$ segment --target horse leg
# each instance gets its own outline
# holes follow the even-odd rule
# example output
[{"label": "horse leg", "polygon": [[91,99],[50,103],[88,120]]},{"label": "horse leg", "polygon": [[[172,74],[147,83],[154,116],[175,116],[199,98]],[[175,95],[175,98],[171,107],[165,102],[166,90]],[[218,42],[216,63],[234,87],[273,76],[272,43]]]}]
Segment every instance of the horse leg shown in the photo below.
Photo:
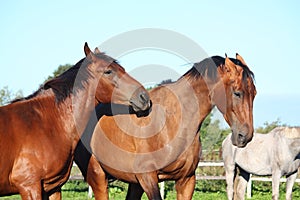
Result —
[{"label": "horse leg", "polygon": [[237,199],[244,200],[245,198],[245,192],[247,185],[248,180],[249,182],[250,175],[249,173],[240,168],[240,172],[236,188],[236,191],[235,191]]},{"label": "horse leg", "polygon": [[227,196],[228,200],[233,200],[234,194],[234,183],[236,176],[236,168],[234,164],[225,164],[227,163],[224,164],[225,168],[225,173],[226,181],[227,187],[226,185]]},{"label": "horse leg", "polygon": [[[87,183],[91,186],[94,194],[95,200],[107,200],[109,199],[108,194],[108,182],[105,173],[95,157],[88,152],[82,144],[81,142],[77,147],[76,151],[75,152],[74,160],[78,166]],[[61,192],[60,190],[56,192],[52,194],[51,193],[49,200],[61,200]]]},{"label": "horse leg", "polygon": [[126,200],[140,200],[144,192],[144,191],[140,184],[138,183],[130,183],[128,189],[127,195],[126,196]]},{"label": "horse leg", "polygon": [[[105,173],[102,168],[100,164],[98,162],[95,156],[90,153],[87,149],[85,145],[84,145],[89,140],[85,138],[83,138],[78,143],[75,150],[74,155],[74,160],[88,184],[91,186],[96,200],[107,200],[108,198],[108,182]],[[85,143],[82,140],[88,140]]]},{"label": "horse leg", "polygon": [[[82,164],[82,160],[78,159],[74,159],[81,170],[83,175],[85,174],[85,178],[87,182],[92,188],[94,194],[95,200],[108,200],[108,189],[107,191],[108,186],[108,182],[105,173],[100,165],[94,156],[91,156],[85,173],[83,173]],[[61,192],[60,190],[56,192],[52,194],[51,193],[49,200],[61,200]]]},{"label": "horse leg", "polygon": [[43,199],[41,185],[40,183],[36,183],[34,184],[32,183],[28,184],[24,183],[16,184],[14,182],[14,184],[18,189],[20,195],[22,199],[23,200],[39,200]]},{"label": "horse leg", "polygon": [[272,200],[278,200],[279,198],[279,188],[281,173],[279,170],[276,170],[276,171],[272,173]]},{"label": "horse leg", "polygon": [[94,156],[92,155],[89,162],[87,171],[87,175],[86,179],[87,183],[91,186],[96,200],[107,200],[109,199],[108,194],[108,180],[105,173],[100,165]]},{"label": "horse leg", "polygon": [[15,186],[17,188],[22,200],[41,200],[43,197],[42,186],[38,170],[35,166],[31,164],[32,161],[25,156],[23,157],[15,160],[15,164],[14,165],[10,176],[10,180],[11,184]]},{"label": "horse leg", "polygon": [[285,178],[287,178],[286,185],[286,200],[292,200],[292,189],[295,181],[297,177],[297,170],[295,173],[291,174],[290,175]]},{"label": "horse leg", "polygon": [[294,172],[285,178],[287,178],[286,187],[286,200],[291,200],[292,198],[292,189],[295,181],[297,177],[297,174],[300,163],[300,159],[297,159],[293,161],[294,162],[290,164],[289,167],[288,172]]},{"label": "horse leg", "polygon": [[175,186],[177,194],[177,200],[191,200],[192,198],[195,187],[196,179],[195,174],[190,177],[185,177],[181,179],[177,180]]},{"label": "horse leg", "polygon": [[146,193],[149,200],[161,200],[162,198],[160,194],[158,183],[158,178],[156,172],[152,172],[154,173],[149,173],[137,174],[136,176],[139,182],[145,193]]}]

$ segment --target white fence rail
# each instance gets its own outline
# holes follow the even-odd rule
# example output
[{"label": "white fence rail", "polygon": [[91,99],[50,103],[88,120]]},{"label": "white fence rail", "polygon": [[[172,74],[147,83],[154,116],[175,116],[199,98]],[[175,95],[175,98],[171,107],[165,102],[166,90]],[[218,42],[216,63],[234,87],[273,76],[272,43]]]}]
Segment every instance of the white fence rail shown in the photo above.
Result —
[{"label": "white fence rail", "polygon": [[[251,198],[252,194],[252,187],[253,181],[258,181],[269,182],[273,181],[271,177],[262,177],[252,176],[251,174],[249,181],[247,185],[247,198]],[[198,166],[199,168],[204,167],[223,167],[225,163],[221,162],[199,162]],[[225,182],[225,176],[203,176],[200,175],[196,176],[196,180],[224,180]],[[164,182],[161,182],[160,185],[160,189],[161,195],[163,198],[164,194]],[[83,180],[83,177],[81,176],[71,176],[69,180]],[[92,190],[90,186],[89,185],[88,196],[90,198],[92,198]],[[282,178],[281,177],[280,182],[286,182],[286,178]],[[297,178],[295,182],[300,183],[300,178]],[[75,164],[72,166],[76,166]]]},{"label": "white fence rail", "polygon": [[[252,196],[252,187],[253,181],[271,182],[272,182],[272,178],[270,177],[261,177],[253,176],[251,175],[249,180],[247,184],[247,198],[251,198]],[[286,182],[286,178],[280,178],[280,182]],[[295,181],[295,182],[300,183],[300,179],[298,177]]]}]

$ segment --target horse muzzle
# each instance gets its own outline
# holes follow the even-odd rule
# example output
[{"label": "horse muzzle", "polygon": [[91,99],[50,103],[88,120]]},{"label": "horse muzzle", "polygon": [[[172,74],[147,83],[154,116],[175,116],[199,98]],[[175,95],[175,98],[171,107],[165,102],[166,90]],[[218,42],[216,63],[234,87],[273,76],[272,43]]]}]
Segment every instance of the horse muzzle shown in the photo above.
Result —
[{"label": "horse muzzle", "polygon": [[145,111],[150,109],[152,104],[151,103],[150,98],[148,94],[148,93],[143,90],[137,90],[133,95],[131,99],[130,98],[130,103],[134,111],[138,112],[141,111]]},{"label": "horse muzzle", "polygon": [[[249,134],[242,132],[233,132],[232,137],[231,136],[232,143],[233,145],[238,147],[241,148],[245,147],[248,143],[249,142],[250,142],[252,138],[252,134],[248,133]],[[251,138],[250,136],[251,134]]]}]

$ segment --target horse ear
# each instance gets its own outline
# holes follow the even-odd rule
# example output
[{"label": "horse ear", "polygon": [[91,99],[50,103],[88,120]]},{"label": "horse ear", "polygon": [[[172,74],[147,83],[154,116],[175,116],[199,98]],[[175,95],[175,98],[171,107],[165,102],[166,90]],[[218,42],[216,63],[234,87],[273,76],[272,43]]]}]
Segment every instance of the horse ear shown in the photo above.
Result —
[{"label": "horse ear", "polygon": [[87,43],[88,42],[85,42],[84,49],[85,54],[87,58],[93,60],[94,62],[95,58],[95,55],[94,54],[90,49]]},{"label": "horse ear", "polygon": [[242,64],[247,66],[246,62],[244,60],[242,57],[243,56],[240,56],[237,52],[236,55],[236,59],[240,61]]},{"label": "horse ear", "polygon": [[87,42],[85,42],[84,49],[85,55],[87,56],[91,54],[91,51],[89,47]]},{"label": "horse ear", "polygon": [[236,65],[231,61],[229,57],[228,58],[226,54],[225,62],[225,66],[224,66],[227,72],[233,72],[237,70],[236,67]]},{"label": "horse ear", "polygon": [[100,54],[101,52],[97,46],[94,51],[95,54]]}]

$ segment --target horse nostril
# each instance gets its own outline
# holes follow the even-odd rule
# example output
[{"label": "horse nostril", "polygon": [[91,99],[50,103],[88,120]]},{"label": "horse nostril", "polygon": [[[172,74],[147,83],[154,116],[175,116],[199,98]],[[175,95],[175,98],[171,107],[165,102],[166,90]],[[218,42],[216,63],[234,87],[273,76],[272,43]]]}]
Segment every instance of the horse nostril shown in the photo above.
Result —
[{"label": "horse nostril", "polygon": [[140,95],[140,100],[141,98],[142,102],[147,103],[149,101],[149,97],[148,96],[145,92],[141,92]]},{"label": "horse nostril", "polygon": [[244,143],[246,140],[246,138],[243,134],[239,133],[238,136],[238,141],[242,143]]}]

